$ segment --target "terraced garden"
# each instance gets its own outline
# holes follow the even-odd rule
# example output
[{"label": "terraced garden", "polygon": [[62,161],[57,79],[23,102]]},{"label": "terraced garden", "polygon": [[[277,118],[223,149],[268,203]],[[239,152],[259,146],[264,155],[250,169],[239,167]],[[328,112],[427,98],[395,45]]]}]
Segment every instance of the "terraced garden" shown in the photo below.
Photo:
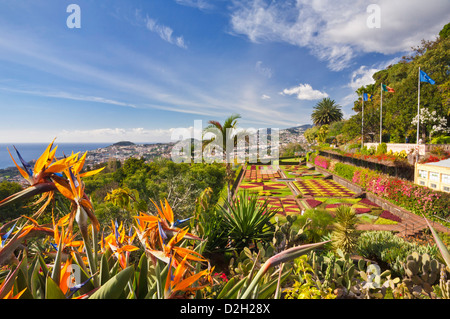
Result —
[{"label": "terraced garden", "polygon": [[316,209],[325,210],[334,216],[335,209],[341,205],[346,205],[352,207],[355,211],[361,224],[371,225],[372,224],[396,224],[402,221],[401,219],[365,198],[354,198],[356,194],[352,191],[333,180],[327,178],[313,168],[310,168],[304,165],[282,165],[278,166],[266,165],[247,165],[244,176],[238,188],[238,192],[242,192],[246,191],[250,194],[257,194],[261,202],[267,200],[269,209],[276,209],[277,213],[283,216],[295,214],[299,214],[308,209]]}]

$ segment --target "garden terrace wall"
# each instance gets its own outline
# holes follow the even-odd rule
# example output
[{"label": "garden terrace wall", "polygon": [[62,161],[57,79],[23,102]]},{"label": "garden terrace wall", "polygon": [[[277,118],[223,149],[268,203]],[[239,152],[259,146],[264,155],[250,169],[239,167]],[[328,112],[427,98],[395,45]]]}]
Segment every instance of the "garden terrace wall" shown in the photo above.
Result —
[{"label": "garden terrace wall", "polygon": [[407,210],[396,205],[395,205],[388,201],[373,194],[369,192],[366,192],[366,198],[384,209],[399,217],[403,220],[407,220],[411,218],[411,216],[418,216],[414,214],[413,214]]},{"label": "garden terrace wall", "polygon": [[242,164],[238,170],[239,170],[238,174],[235,179],[231,190],[233,195],[235,194],[238,187],[241,181],[241,180],[245,173],[246,169],[246,165]]},{"label": "garden terrace wall", "polygon": [[442,149],[448,152],[450,152],[450,144],[425,144],[425,148],[426,152],[430,152],[435,149],[437,148]]},{"label": "garden terrace wall", "polygon": [[410,181],[414,181],[414,166],[405,163],[404,165],[384,164],[379,162],[361,159],[351,157],[342,155],[338,153],[330,151],[320,150],[319,154],[338,161],[344,163],[351,164],[355,166],[367,168],[375,171],[379,171],[387,175],[392,176]]}]

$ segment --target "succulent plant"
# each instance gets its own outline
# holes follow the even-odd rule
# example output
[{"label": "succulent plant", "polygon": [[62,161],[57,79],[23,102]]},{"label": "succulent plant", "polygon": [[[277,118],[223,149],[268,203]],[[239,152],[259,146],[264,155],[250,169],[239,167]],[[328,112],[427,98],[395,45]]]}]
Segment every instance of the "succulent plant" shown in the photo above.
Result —
[{"label": "succulent plant", "polygon": [[274,235],[272,243],[277,249],[282,250],[288,249],[301,242],[303,233],[305,228],[310,224],[311,220],[307,220],[303,227],[297,230],[292,227],[297,219],[297,215],[287,215],[286,220],[282,222],[276,217],[275,220],[276,222]]},{"label": "succulent plant", "polygon": [[436,297],[432,286],[438,282],[440,275],[440,263],[435,259],[431,259],[427,253],[421,255],[416,252],[414,252],[406,258],[406,262],[403,264],[405,271],[405,276],[403,280],[403,283],[412,295],[417,298],[426,297],[432,298]]},{"label": "succulent plant", "polygon": [[441,274],[439,283],[439,287],[441,292],[441,295],[443,299],[450,299],[450,280],[447,280],[447,273],[445,269],[446,268],[442,266],[441,269]]}]

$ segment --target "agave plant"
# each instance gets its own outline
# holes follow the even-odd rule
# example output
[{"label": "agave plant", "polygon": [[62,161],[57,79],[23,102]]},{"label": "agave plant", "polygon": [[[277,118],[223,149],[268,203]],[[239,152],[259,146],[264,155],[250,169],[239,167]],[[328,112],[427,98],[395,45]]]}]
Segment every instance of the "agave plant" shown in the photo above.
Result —
[{"label": "agave plant", "polygon": [[220,207],[219,209],[227,223],[229,237],[233,239],[234,247],[240,249],[256,243],[256,241],[273,239],[274,226],[271,222],[272,217],[274,217],[277,212],[276,210],[269,209],[267,200],[261,203],[256,195],[251,195],[246,191],[239,194],[233,203],[225,202],[225,205]]}]

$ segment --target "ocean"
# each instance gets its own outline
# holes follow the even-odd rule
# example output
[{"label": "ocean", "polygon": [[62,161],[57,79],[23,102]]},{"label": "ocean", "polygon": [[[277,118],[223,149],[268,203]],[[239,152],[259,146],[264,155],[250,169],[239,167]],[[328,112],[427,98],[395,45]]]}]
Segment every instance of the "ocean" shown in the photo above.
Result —
[{"label": "ocean", "polygon": [[[13,147],[14,145],[20,153],[23,159],[28,162],[39,158],[48,146],[48,144],[32,143],[20,143],[10,144],[0,143],[0,169],[4,169],[10,167],[16,167],[9,154],[7,148],[8,148],[18,165],[21,165],[20,161]],[[53,147],[58,146],[56,153],[56,157],[62,157],[64,154],[69,155],[73,152],[75,153],[88,151],[106,147],[113,143],[55,143]]]}]

